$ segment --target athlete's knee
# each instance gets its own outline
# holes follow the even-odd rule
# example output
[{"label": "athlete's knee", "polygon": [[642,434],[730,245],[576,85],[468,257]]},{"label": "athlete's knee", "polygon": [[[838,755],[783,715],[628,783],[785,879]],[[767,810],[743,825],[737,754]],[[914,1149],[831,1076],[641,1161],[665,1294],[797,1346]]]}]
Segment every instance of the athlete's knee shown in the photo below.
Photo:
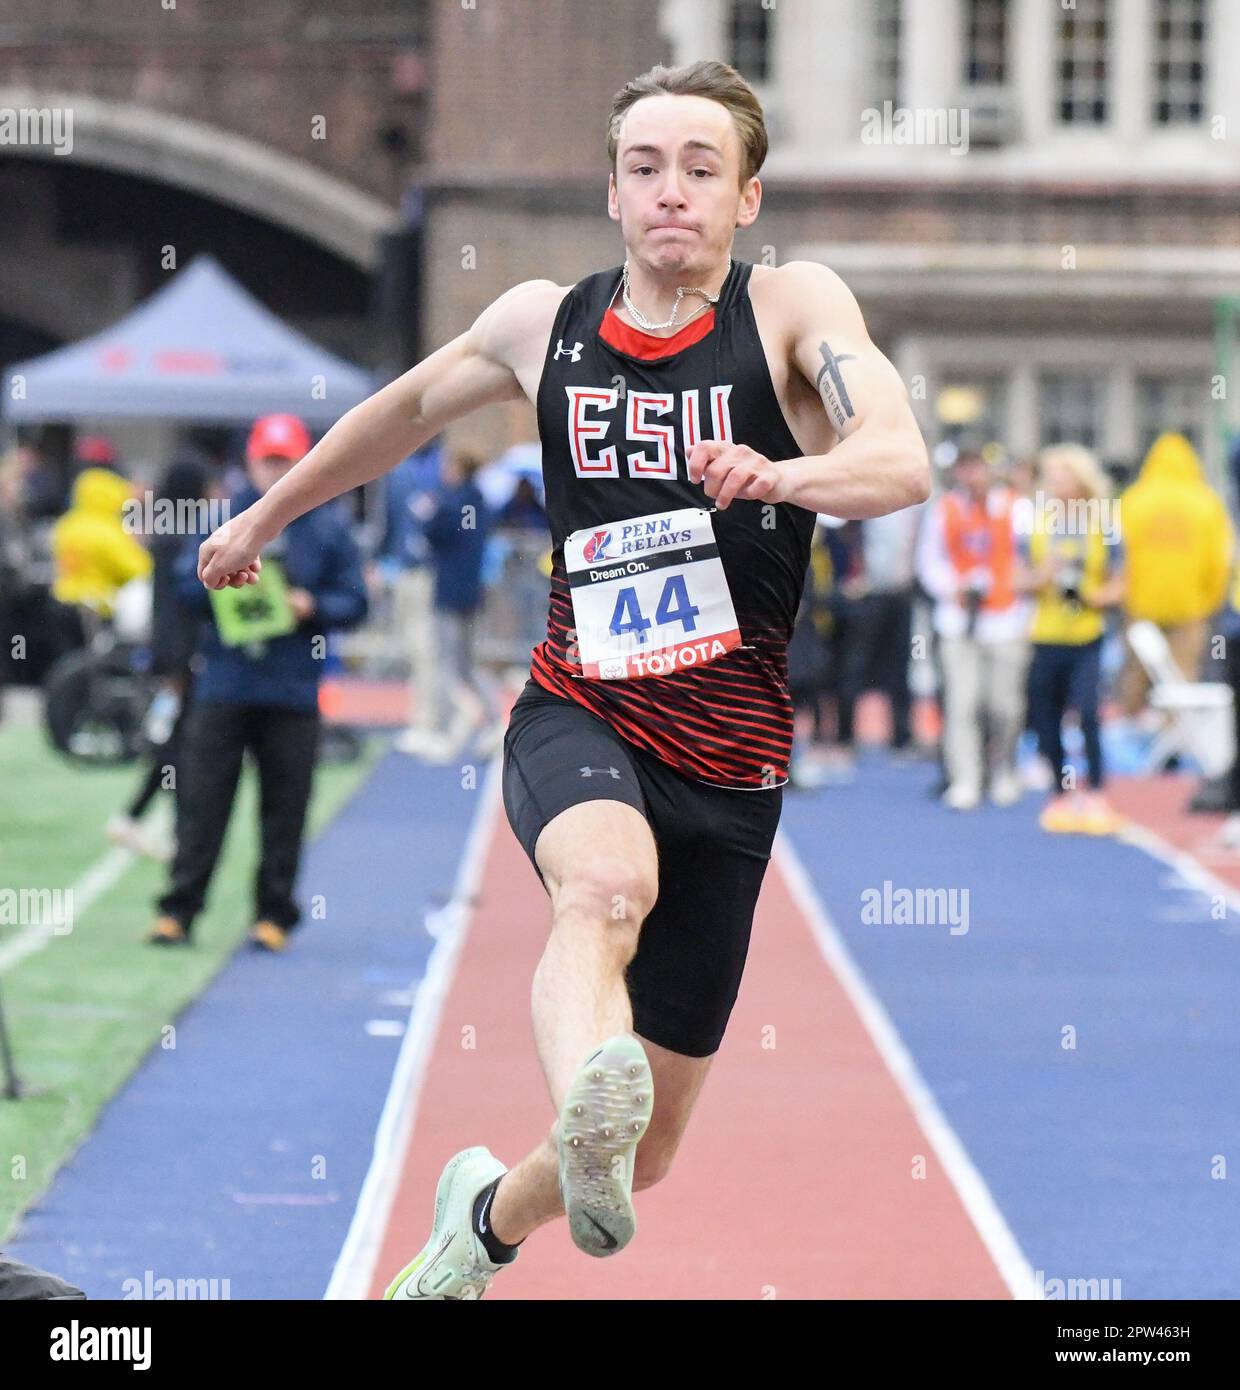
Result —
[{"label": "athlete's knee", "polygon": [[553,913],[556,925],[584,921],[595,925],[615,926],[618,932],[636,933],[653,906],[657,893],[655,873],[622,857],[603,851],[592,854],[588,860],[574,867],[562,878],[555,895]]}]

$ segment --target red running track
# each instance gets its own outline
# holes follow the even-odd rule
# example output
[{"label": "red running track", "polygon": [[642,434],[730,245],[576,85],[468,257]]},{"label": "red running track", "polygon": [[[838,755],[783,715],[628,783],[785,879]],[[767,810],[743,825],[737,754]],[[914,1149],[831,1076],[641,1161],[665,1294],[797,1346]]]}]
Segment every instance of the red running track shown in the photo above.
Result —
[{"label": "red running track", "polygon": [[[544,1226],[528,1238],[516,1263],[496,1280],[487,1298],[505,1299],[825,1299],[1006,1298],[1011,1296],[924,1133],[839,981],[826,963],[775,859],[767,873],[740,999],[672,1171],[663,1182],[637,1195],[638,1234],[627,1250],[609,1260],[587,1257],[574,1248],[563,1220]],[[539,1142],[554,1118],[534,1046],[529,1011],[530,984],[550,920],[547,897],[500,813],[493,820],[474,916],[444,1005],[412,1132],[399,1158],[400,1174],[369,1292],[374,1298],[428,1238],[436,1183],[446,1159],[460,1149],[482,1142],[510,1166]],[[911,1177],[916,1155],[925,1155],[926,1180]]]},{"label": "red running track", "polygon": [[1168,849],[1187,853],[1206,870],[1232,889],[1240,889],[1240,851],[1223,847],[1218,838],[1226,816],[1220,813],[1192,814],[1187,806],[1200,785],[1196,777],[1179,774],[1165,774],[1155,777],[1108,777],[1107,796],[1115,808],[1139,826],[1153,832],[1163,840]]}]

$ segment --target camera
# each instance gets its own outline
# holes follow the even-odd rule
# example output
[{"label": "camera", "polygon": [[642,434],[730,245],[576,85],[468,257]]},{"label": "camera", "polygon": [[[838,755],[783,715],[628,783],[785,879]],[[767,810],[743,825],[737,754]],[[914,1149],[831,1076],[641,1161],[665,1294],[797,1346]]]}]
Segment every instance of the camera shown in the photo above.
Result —
[{"label": "camera", "polygon": [[1072,559],[1060,564],[1055,575],[1055,584],[1063,600],[1071,606],[1079,608],[1082,604],[1081,589],[1084,567],[1081,559]]}]

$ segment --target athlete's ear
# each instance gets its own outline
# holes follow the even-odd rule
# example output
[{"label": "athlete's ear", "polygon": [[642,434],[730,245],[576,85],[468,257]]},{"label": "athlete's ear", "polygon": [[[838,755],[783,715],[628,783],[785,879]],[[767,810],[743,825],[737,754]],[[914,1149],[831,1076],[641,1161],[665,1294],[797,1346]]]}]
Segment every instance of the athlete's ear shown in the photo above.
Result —
[{"label": "athlete's ear", "polygon": [[611,220],[620,221],[620,214],[618,204],[618,193],[614,171],[609,173],[608,186],[608,215]]},{"label": "athlete's ear", "polygon": [[757,217],[760,208],[762,196],[762,185],[756,175],[750,178],[742,190],[738,207],[736,227],[749,227]]}]

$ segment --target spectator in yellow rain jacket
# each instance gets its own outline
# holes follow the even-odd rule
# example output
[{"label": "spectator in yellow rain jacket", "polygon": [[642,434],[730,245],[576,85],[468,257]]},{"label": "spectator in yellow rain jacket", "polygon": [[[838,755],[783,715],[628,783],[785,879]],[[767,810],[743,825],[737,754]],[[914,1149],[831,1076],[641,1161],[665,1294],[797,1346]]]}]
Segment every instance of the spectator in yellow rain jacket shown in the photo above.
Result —
[{"label": "spectator in yellow rain jacket", "polygon": [[82,641],[75,610],[85,605],[105,616],[110,616],[117,591],[130,580],[150,574],[152,566],[150,554],[123,525],[123,506],[134,491],[130,482],[108,469],[93,467],[85,469],[74,483],[69,510],[56,521],[51,535],[55,570],[53,594],[60,606],[68,646]]},{"label": "spectator in yellow rain jacket", "polygon": [[[1176,432],[1160,434],[1148,452],[1137,481],[1122,494],[1119,507],[1127,570],[1124,610],[1127,624],[1148,619],[1164,632],[1176,662],[1188,680],[1197,680],[1206,638],[1208,619],[1220,608],[1226,594],[1233,539],[1232,528],[1223,499],[1205,482],[1197,455],[1188,439]],[[1121,679],[1121,699],[1125,715],[1135,716],[1147,702],[1149,680],[1134,653],[1128,649]]]}]

